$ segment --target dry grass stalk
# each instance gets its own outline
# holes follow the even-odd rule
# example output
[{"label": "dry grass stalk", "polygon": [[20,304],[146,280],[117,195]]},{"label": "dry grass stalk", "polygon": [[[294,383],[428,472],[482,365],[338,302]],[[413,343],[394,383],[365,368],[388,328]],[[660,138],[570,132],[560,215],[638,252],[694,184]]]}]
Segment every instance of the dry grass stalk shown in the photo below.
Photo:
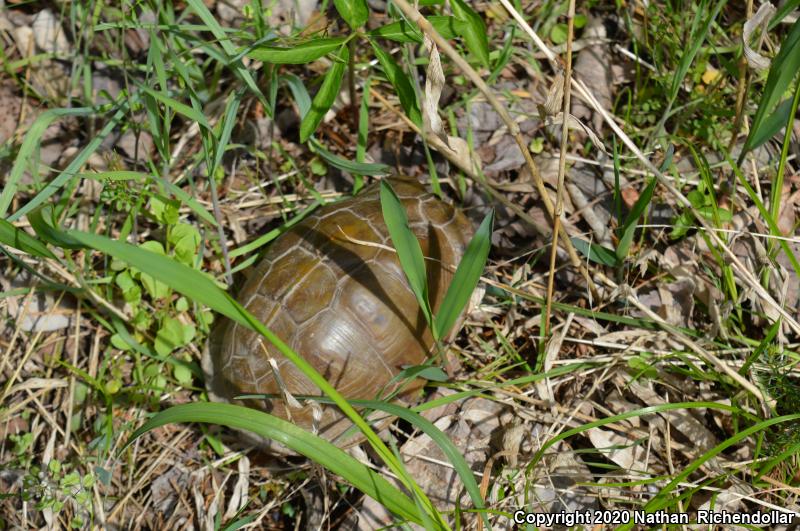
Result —
[{"label": "dry grass stalk", "polygon": [[[560,152],[557,182],[557,196],[555,212],[553,216],[553,231],[546,299],[545,320],[543,333],[544,337],[549,337],[555,272],[557,242],[559,237],[564,206],[564,179],[566,171],[566,162],[567,146],[569,135],[569,119],[563,119],[562,124]],[[565,66],[562,86],[569,87],[572,73],[572,48],[574,32],[575,0],[570,0],[567,15],[567,33]],[[570,90],[563,90],[563,103],[562,110],[564,118],[570,115]]]}]

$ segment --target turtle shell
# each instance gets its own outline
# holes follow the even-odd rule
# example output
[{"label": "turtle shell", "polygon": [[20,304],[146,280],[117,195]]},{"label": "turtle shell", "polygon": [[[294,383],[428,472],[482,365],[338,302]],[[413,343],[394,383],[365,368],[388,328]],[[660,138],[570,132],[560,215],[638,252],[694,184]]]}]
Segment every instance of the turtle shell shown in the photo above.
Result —
[{"label": "turtle shell", "polygon": [[[403,273],[382,216],[379,184],[372,185],[355,197],[323,206],[276,239],[246,280],[237,298],[247,310],[315,367],[343,396],[352,399],[373,399],[392,390],[393,379],[404,367],[422,364],[433,349],[434,342],[423,315]],[[225,319],[213,331],[202,360],[210,395],[213,400],[243,403],[233,397],[245,394],[271,394],[276,398],[243,400],[246,405],[269,412],[335,442],[351,424],[336,407],[305,403],[302,407],[287,407],[282,391],[295,395],[321,395],[321,391],[270,343],[251,330]],[[414,181],[391,179],[392,186],[406,210],[411,228],[419,240],[427,264],[429,297],[435,310],[439,306],[473,231],[463,213],[424,190],[422,185]],[[419,386],[404,386],[402,394],[407,394]],[[278,369],[282,385],[276,380],[274,366]]]}]

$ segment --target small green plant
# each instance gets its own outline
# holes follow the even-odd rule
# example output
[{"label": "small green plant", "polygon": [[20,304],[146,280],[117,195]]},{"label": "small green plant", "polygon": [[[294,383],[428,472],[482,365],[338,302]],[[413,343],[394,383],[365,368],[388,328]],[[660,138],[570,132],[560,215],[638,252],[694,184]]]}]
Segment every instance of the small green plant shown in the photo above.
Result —
[{"label": "small green plant", "polygon": [[56,517],[68,504],[71,510],[70,527],[77,529],[85,528],[92,520],[92,488],[95,479],[90,475],[83,475],[55,459],[51,459],[45,467],[31,466],[23,480],[22,499],[26,501],[34,501],[36,510],[50,509]]},{"label": "small green plant", "polygon": [[598,244],[586,241],[576,237],[572,238],[573,243],[578,251],[582,253],[591,261],[611,267],[619,267],[624,263],[630,251],[637,226],[652,198],[656,183],[655,179],[651,179],[617,230],[618,242],[616,249],[612,250]]},{"label": "small green plant", "polygon": [[[714,193],[713,189],[709,189],[705,181],[700,181],[696,188],[690,191],[686,196],[695,210],[702,216],[710,221],[716,221],[720,223],[726,223],[732,220],[732,213],[727,209],[718,207],[714,197]],[[670,234],[670,238],[677,239],[682,237],[695,226],[694,216],[691,212],[685,211],[674,219],[673,224],[673,228]]]}]

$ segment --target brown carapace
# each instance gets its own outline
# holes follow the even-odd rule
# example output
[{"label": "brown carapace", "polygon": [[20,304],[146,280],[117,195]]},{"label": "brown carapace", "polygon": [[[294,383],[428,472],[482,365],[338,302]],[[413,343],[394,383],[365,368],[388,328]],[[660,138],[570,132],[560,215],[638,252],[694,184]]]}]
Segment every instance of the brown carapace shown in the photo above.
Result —
[{"label": "brown carapace", "polygon": [[[433,350],[434,342],[423,315],[403,273],[382,216],[379,184],[374,184],[355,197],[321,207],[276,240],[248,276],[238,298],[247,310],[315,367],[344,396],[351,399],[372,399],[392,389],[387,385],[404,367],[422,364]],[[272,368],[277,365],[285,390],[294,395],[321,395],[320,390],[264,338],[244,327],[226,320],[218,325],[211,336],[202,361],[210,396],[214,400],[245,404],[288,420],[305,429],[315,428],[322,437],[342,445],[341,436],[351,423],[333,406],[321,406],[322,417],[314,423],[311,404],[288,409]],[[426,260],[430,302],[438,309],[472,233],[472,226],[460,211],[436,198],[415,181],[394,178],[389,181],[406,209],[410,226],[420,242]],[[273,399],[233,400],[239,394],[271,394]],[[404,387],[405,394],[419,386]],[[267,440],[261,443],[275,449]]]}]

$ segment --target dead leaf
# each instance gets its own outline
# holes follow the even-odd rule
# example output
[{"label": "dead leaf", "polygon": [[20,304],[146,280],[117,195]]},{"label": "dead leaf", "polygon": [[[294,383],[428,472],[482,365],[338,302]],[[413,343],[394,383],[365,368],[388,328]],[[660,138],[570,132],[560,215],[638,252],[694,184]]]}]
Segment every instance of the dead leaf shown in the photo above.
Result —
[{"label": "dead leaf", "polygon": [[448,137],[444,130],[442,121],[438,113],[438,106],[445,80],[442,68],[440,56],[436,44],[426,35],[424,41],[425,46],[429,53],[429,64],[426,70],[426,76],[422,108],[423,127],[426,132],[434,134],[441,139],[444,144],[449,146],[448,141]]},{"label": "dead leaf", "polygon": [[[639,293],[639,301],[661,317],[671,325],[689,327],[693,326],[692,315],[694,308],[694,295],[696,288],[695,282],[689,277],[682,277],[676,281],[668,283],[660,283],[654,288],[643,290]],[[637,311],[633,311],[635,315],[640,315]]]},{"label": "dead leaf", "polygon": [[781,195],[780,210],[777,221],[777,225],[782,234],[787,236],[792,235],[796,225],[796,218],[795,211],[800,201],[800,190],[792,193],[792,187],[791,183],[784,183]]},{"label": "dead leaf", "polygon": [[250,461],[246,455],[242,455],[237,462],[238,474],[238,479],[233,489],[228,505],[227,509],[223,518],[229,520],[235,517],[248,503],[248,498],[250,465]]},{"label": "dead leaf", "polygon": [[545,116],[553,116],[559,113],[563,109],[564,87],[564,77],[563,72],[559,71],[556,75],[550,88],[548,91],[544,105],[542,106]]},{"label": "dead leaf", "polygon": [[567,512],[571,513],[598,509],[598,497],[592,488],[584,485],[593,483],[595,479],[586,464],[569,448],[562,444],[558,449],[554,459],[546,465],[540,461],[534,471],[534,477],[540,478],[535,486],[532,498],[536,501],[535,510],[552,513]]},{"label": "dead leaf", "polygon": [[25,296],[12,297],[8,299],[9,314],[19,322],[20,329],[27,332],[48,332],[67,328],[71,326],[74,309],[64,297],[57,301],[58,297],[49,292],[39,292],[32,297],[26,310],[24,306]]},{"label": "dead leaf", "polygon": [[[482,398],[471,398],[458,403],[458,410],[444,416],[436,415],[437,419],[434,424],[447,435],[472,468],[480,471],[492,451],[491,446],[492,437],[501,429],[501,414],[505,408],[502,404]],[[418,483],[440,510],[452,510],[458,501],[462,507],[469,507],[472,503],[464,488],[458,475],[452,467],[446,465],[447,459],[435,442],[427,434],[421,434],[411,438],[402,446],[401,451],[408,472]],[[383,505],[370,498],[366,498],[359,510],[359,530],[379,529],[391,524],[392,518]],[[450,403],[447,408],[439,412],[454,411]]]},{"label": "dead leaf", "polygon": [[648,471],[647,452],[646,448],[639,440],[639,443],[614,431],[598,428],[593,428],[585,432],[594,446],[608,459],[612,461],[624,470]]},{"label": "dead leaf", "polygon": [[484,172],[495,173],[505,171],[515,170],[521,167],[525,164],[525,160],[515,140],[510,135],[506,135],[501,138],[499,142],[495,147],[495,156],[493,161],[485,167]]},{"label": "dead leaf", "polygon": [[154,509],[168,517],[172,514],[179,500],[175,487],[184,487],[188,485],[190,474],[186,468],[176,463],[167,471],[158,475],[154,481],[150,484],[150,492],[151,498],[154,502]]},{"label": "dead leaf", "polygon": [[[688,452],[700,451],[704,452],[716,446],[719,442],[715,436],[704,424],[697,420],[696,416],[701,418],[705,411],[701,409],[693,409],[691,410],[674,410],[659,414],[675,429],[683,435],[689,444],[683,448]],[[649,406],[664,404],[668,401],[658,395],[652,388],[632,379],[629,375],[623,373],[622,377],[626,380],[626,384],[632,393]]]},{"label": "dead leaf", "polygon": [[[759,70],[765,70],[770,67],[771,61],[767,58],[759,54],[756,50],[760,49],[769,22],[777,10],[770,2],[764,2],[750,19],[745,22],[742,32],[742,40],[745,57],[750,67]],[[754,50],[750,45],[753,34],[757,31],[758,33],[757,43]]]},{"label": "dead leaf", "polygon": [[[607,151],[604,144],[593,130],[572,114],[569,114],[568,128],[572,130],[581,130],[589,137],[593,144],[599,148],[603,152],[607,154]],[[563,112],[560,112],[556,115],[551,117],[547,117],[544,124],[548,126],[555,125],[559,125],[563,123]]]}]

